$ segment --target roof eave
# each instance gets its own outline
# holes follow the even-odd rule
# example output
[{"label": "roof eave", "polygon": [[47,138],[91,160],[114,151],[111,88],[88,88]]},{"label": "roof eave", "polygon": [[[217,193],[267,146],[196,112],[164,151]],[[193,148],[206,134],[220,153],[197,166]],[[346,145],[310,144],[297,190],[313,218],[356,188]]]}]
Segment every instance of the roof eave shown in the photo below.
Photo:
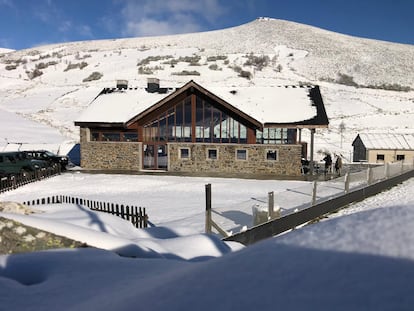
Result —
[{"label": "roof eave", "polygon": [[99,122],[93,121],[95,122],[81,121],[76,121],[74,122],[75,126],[86,127],[98,127],[111,128],[115,127],[120,128],[120,127],[124,128],[126,127],[124,122]]}]

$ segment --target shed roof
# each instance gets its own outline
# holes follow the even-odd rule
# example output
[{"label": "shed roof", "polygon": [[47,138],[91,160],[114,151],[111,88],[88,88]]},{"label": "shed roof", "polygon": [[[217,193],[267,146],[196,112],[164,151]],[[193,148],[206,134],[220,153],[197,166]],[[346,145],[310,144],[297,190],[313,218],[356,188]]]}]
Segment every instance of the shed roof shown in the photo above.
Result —
[{"label": "shed roof", "polygon": [[408,134],[386,133],[363,133],[358,135],[366,149],[372,149],[395,150],[414,150],[414,134]]},{"label": "shed roof", "polygon": [[185,90],[193,87],[212,97],[216,97],[221,103],[233,108],[247,118],[251,118],[260,124],[287,124],[319,126],[328,126],[328,121],[319,91],[315,92],[315,87],[285,86],[278,86],[258,87],[254,86],[246,87],[211,87],[207,90],[191,80],[171,94],[148,93],[144,88],[131,88],[124,90],[115,89],[101,92],[74,124],[79,125],[86,123],[115,123],[124,124],[131,120],[139,118],[153,110],[157,106],[162,105],[167,101]]}]

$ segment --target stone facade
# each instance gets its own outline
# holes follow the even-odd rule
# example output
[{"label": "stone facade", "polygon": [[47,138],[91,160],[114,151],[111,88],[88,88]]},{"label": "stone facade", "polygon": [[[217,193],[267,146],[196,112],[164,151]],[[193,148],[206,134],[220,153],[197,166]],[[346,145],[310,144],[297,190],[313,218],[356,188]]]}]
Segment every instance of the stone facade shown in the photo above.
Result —
[{"label": "stone facade", "polygon": [[[235,144],[173,143],[168,143],[168,172],[203,174],[213,173],[227,174],[243,174],[289,176],[301,176],[301,145]],[[109,170],[127,170],[138,171],[142,169],[142,142],[95,142],[89,141],[89,131],[81,127],[81,166],[86,169]],[[266,156],[268,151],[276,151],[277,160],[268,160]],[[217,159],[208,159],[209,150],[216,150]],[[245,150],[245,159],[237,159],[237,150]],[[182,149],[189,153],[187,158],[182,157]]]},{"label": "stone facade", "polygon": [[140,170],[142,166],[142,143],[136,142],[95,142],[89,141],[89,130],[81,127],[81,166],[86,169],[111,170]]},{"label": "stone facade", "polygon": [[[216,144],[168,143],[168,149],[169,161],[168,166],[170,172],[213,173],[250,174],[267,175],[272,174],[282,176],[301,176],[301,145],[268,145],[256,144],[252,145],[226,144]],[[267,160],[266,155],[268,150],[276,150],[277,154],[277,160]],[[237,150],[246,150],[246,160],[237,159],[236,154]],[[217,150],[217,159],[208,159],[208,149]],[[188,158],[181,158],[181,149],[189,149]]]}]

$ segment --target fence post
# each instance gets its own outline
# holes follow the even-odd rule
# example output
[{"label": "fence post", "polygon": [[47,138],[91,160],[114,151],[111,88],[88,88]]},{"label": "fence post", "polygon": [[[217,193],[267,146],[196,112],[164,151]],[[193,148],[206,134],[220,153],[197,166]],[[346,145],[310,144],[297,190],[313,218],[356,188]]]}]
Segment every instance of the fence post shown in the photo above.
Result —
[{"label": "fence post", "polygon": [[146,208],[144,206],[143,211],[144,216],[143,214],[144,226],[142,227],[147,228],[148,226],[148,216],[146,212]]},{"label": "fence post", "polygon": [[313,207],[316,203],[317,187],[317,183],[316,179],[313,183],[312,194],[312,205]]},{"label": "fence post", "polygon": [[372,184],[373,176],[373,172],[371,168],[372,167],[368,167],[367,172],[367,184],[370,185]]},{"label": "fence post", "polygon": [[274,193],[273,191],[268,193],[268,220],[273,218],[274,214]]},{"label": "fence post", "polygon": [[344,185],[344,189],[346,194],[349,192],[350,180],[350,175],[348,171],[345,175]]},{"label": "fence post", "polygon": [[386,179],[387,179],[391,176],[390,175],[389,163],[388,162],[384,164],[384,174]]},{"label": "fence post", "polygon": [[205,217],[205,232],[208,233],[212,233],[211,216],[211,184],[206,184],[205,187],[206,206]]}]

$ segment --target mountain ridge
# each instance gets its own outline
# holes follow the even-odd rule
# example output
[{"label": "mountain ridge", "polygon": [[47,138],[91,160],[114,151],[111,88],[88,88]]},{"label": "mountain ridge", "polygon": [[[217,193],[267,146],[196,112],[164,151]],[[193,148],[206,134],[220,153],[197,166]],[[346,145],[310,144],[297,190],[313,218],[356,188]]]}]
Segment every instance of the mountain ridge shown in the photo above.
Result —
[{"label": "mountain ridge", "polygon": [[[311,80],[336,80],[339,73],[353,76],[356,82],[364,85],[390,83],[396,83],[409,87],[412,80],[406,78],[404,72],[414,72],[414,46],[410,45],[356,37],[337,33],[319,28],[294,22],[275,19],[260,18],[248,23],[225,29],[195,33],[163,36],[82,41],[53,44],[12,52],[5,55],[7,59],[16,59],[34,51],[42,52],[47,50],[64,48],[68,53],[85,52],[96,49],[98,45],[100,51],[106,51],[120,49],[141,48],[146,49],[175,47],[188,48],[195,47],[205,50],[205,54],[212,53],[216,51],[226,54],[243,53],[266,54],[275,54],[275,46],[285,46],[292,49],[305,51],[308,53],[306,57],[293,63],[291,67],[300,72],[307,78]],[[316,68],[324,67],[323,71]],[[391,73],[386,76],[385,72]]]}]

